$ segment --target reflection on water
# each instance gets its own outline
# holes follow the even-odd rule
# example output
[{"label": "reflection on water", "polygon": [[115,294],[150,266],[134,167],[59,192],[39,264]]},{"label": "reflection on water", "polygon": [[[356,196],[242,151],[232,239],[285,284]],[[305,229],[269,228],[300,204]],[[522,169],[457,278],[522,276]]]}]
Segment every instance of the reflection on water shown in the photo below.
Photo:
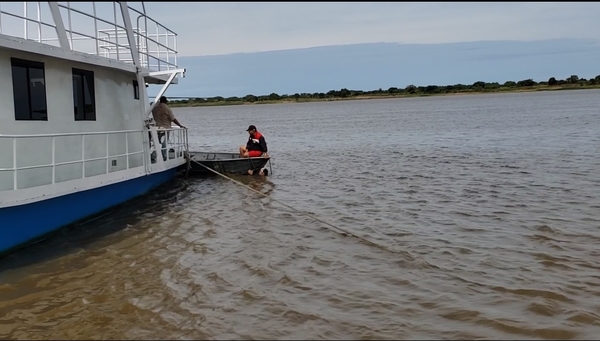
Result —
[{"label": "reflection on water", "polygon": [[[599,275],[600,180],[598,91],[467,96],[439,98],[181,109],[176,114],[191,130],[192,150],[231,151],[246,139],[244,128],[255,123],[267,138],[275,174],[268,177],[236,176],[232,177],[264,196],[219,176],[180,178],[106,215],[0,260],[0,338],[83,339],[87,338],[222,339],[592,339],[600,335]],[[297,211],[306,212],[398,252],[391,253],[336,233],[324,224]],[[277,200],[292,206],[294,210],[278,204]]]}]

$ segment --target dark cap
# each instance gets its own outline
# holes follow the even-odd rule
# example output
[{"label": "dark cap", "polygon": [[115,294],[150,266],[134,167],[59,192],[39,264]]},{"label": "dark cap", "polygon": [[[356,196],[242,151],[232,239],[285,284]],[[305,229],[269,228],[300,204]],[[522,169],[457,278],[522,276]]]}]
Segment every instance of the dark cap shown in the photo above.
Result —
[{"label": "dark cap", "polygon": [[255,130],[257,130],[256,127],[257,126],[251,125],[250,125],[246,131]]}]

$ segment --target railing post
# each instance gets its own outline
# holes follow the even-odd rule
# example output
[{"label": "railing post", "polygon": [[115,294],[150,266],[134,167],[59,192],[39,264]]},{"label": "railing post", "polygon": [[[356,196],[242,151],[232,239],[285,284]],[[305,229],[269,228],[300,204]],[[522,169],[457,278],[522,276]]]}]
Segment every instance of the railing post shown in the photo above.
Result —
[{"label": "railing post", "polygon": [[[157,128],[156,126],[152,126],[148,129],[150,130],[153,143],[154,147],[154,151],[156,154],[156,162],[162,170],[164,166],[164,162],[162,154],[162,145],[159,140],[158,137],[158,133]],[[151,151],[150,154],[151,156]]]},{"label": "railing post", "polygon": [[182,155],[183,155],[183,144],[185,140],[184,138],[185,130],[186,129],[182,129],[182,131],[180,135],[179,146],[179,154]]},{"label": "railing post", "polygon": [[52,181],[53,185],[55,183],[56,165],[56,161],[55,150],[56,152],[55,143],[55,136],[53,136],[52,139]]},{"label": "railing post", "polygon": [[69,38],[70,48],[74,50],[73,30],[72,25],[71,13],[70,2],[67,2],[68,24],[69,23]]},{"label": "railing post", "polygon": [[109,172],[109,134],[107,134],[105,135],[106,149],[106,174],[110,173]]},{"label": "railing post", "polygon": [[120,47],[118,42],[118,38],[117,21],[116,2],[113,2],[114,18],[115,27],[114,25],[115,31],[115,35],[116,53],[117,57],[116,59],[120,61],[119,52]]},{"label": "railing post", "polygon": [[37,2],[37,10],[38,28],[38,42],[42,43],[42,30],[41,17],[41,13],[40,2]]},{"label": "railing post", "polygon": [[[24,39],[28,39],[28,20],[25,19],[24,22]],[[28,18],[27,2],[24,2],[24,17],[27,18]]]},{"label": "railing post", "polygon": [[[126,141],[125,140],[126,154],[126,169],[129,169],[129,156],[128,139],[128,134],[126,131],[125,135]],[[143,140],[142,143],[144,143]]]},{"label": "railing post", "polygon": [[158,64],[157,69],[158,71],[162,71],[160,66],[161,64],[160,55],[161,57],[161,49],[160,40],[159,27],[157,22],[155,22],[156,26],[156,33],[157,51],[157,62]]},{"label": "railing post", "polygon": [[1,11],[1,3],[0,5],[0,34],[2,34],[2,23],[1,16],[2,18]]},{"label": "railing post", "polygon": [[97,23],[96,3],[97,2],[92,2],[94,19],[94,34],[96,37],[95,41],[96,55],[99,56],[100,56],[99,51],[99,42],[98,37],[99,39],[99,33]]},{"label": "railing post", "polygon": [[142,148],[143,154],[143,158],[142,156],[144,166],[145,168],[146,174],[150,174],[151,156],[151,151],[150,144],[152,139],[150,135],[150,130],[148,126],[146,126],[146,131],[143,130],[142,133],[141,139],[143,144]]},{"label": "railing post", "polygon": [[82,178],[85,178],[85,135],[82,134],[81,136],[82,136],[81,144],[82,148]]},{"label": "railing post", "polygon": [[176,68],[178,64],[177,61],[177,35],[175,34],[173,34],[174,44],[173,48],[174,54],[174,63],[176,66]]},{"label": "railing post", "polygon": [[13,190],[17,190],[17,144],[17,138],[13,138]]}]

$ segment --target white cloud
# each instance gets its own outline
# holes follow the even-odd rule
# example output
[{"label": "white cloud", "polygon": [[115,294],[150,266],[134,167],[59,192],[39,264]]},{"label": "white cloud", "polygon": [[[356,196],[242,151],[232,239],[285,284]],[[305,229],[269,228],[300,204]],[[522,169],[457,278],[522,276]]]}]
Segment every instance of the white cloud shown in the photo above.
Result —
[{"label": "white cloud", "polygon": [[[477,3],[455,2],[411,2],[282,2],[276,3],[254,2],[146,2],[145,6],[150,16],[177,33],[179,56],[212,55],[303,48],[318,46],[381,42],[418,43],[443,43],[488,40],[540,40],[558,38],[581,38],[600,39],[600,21],[596,17],[600,10],[600,2],[491,2]],[[72,19],[77,31],[94,35],[95,23],[72,13]],[[23,28],[22,23],[11,23],[9,17],[4,16],[2,22],[3,33],[19,35]],[[97,14],[111,21],[115,15],[112,3],[96,2]],[[7,2],[2,5],[3,12],[10,9],[21,16],[23,10],[23,4]],[[72,7],[91,11],[91,4],[71,2]],[[29,16],[35,16],[35,3],[30,3]],[[130,6],[141,9],[140,3],[131,2]],[[62,11],[66,26],[68,22],[66,11]],[[31,26],[29,34],[36,33],[36,28]],[[49,10],[41,15],[49,18]],[[136,26],[136,15],[131,19]]]},{"label": "white cloud", "polygon": [[308,2],[264,3],[154,2],[147,2],[146,8],[150,16],[178,33],[178,49],[181,56],[210,55],[302,48],[316,46],[376,42],[427,43],[459,42],[485,40],[537,40],[557,38],[599,38],[600,22],[596,17],[600,10],[600,3],[558,3],[554,2],[548,3],[442,3],[370,2],[326,3]]}]

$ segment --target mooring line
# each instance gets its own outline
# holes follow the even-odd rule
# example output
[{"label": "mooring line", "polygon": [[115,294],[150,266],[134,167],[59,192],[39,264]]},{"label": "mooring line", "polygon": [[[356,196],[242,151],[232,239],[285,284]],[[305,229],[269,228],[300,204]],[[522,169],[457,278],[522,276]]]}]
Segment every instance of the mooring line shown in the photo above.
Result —
[{"label": "mooring line", "polygon": [[284,206],[290,209],[299,213],[303,213],[308,216],[336,230],[336,232],[345,236],[351,236],[365,243],[378,248],[394,253],[402,253],[402,252],[391,249],[388,247],[381,244],[376,243],[364,238],[357,235],[332,224],[308,212],[302,211],[295,208],[289,205],[271,197],[234,179],[223,174],[217,171],[194,160],[190,160],[193,162],[216,174],[229,180],[251,191],[263,196]]}]

